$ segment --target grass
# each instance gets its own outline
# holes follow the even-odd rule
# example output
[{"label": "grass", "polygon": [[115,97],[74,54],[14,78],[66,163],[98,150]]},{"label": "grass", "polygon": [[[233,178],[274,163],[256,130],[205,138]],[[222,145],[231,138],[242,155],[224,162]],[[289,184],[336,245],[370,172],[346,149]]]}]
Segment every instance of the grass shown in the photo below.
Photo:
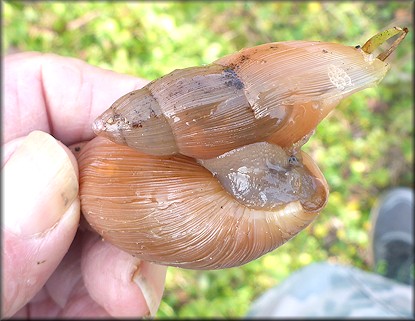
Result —
[{"label": "grass", "polygon": [[412,22],[413,2],[212,2],[68,2],[3,2],[3,54],[32,50],[76,57],[98,66],[152,80],[175,69],[204,64],[243,48],[267,42],[299,39],[337,42],[349,45],[362,44],[373,35],[394,25],[409,27],[411,33],[389,60],[393,68],[377,87],[364,90],[344,100],[318,128],[304,149],[313,156],[327,179],[331,192],[328,204],[313,224],[280,248],[242,267],[216,271],[195,271],[169,268],[164,296],[157,317],[243,317],[253,300],[266,290],[278,284],[294,271],[313,262],[326,260],[359,267],[366,270],[370,269],[368,258],[370,210],[376,199],[384,190],[394,186],[413,186],[413,95],[412,91],[413,55],[411,36],[414,32]]}]

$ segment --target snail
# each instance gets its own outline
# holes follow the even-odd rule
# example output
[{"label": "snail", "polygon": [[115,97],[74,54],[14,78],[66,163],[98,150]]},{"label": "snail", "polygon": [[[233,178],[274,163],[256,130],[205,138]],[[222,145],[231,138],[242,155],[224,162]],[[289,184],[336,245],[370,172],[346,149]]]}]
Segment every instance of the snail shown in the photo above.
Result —
[{"label": "snail", "polygon": [[[313,134],[316,127],[341,100],[356,92],[379,83],[388,71],[390,65],[384,61],[396,48],[408,32],[407,28],[394,27],[375,35],[361,47],[314,41],[290,41],[269,43],[245,49],[219,59],[208,65],[177,70],[151,82],[144,87],[126,94],[113,103],[93,124],[93,130],[98,136],[85,145],[78,156],[80,176],[80,195],[83,214],[91,226],[103,239],[144,260],[159,264],[191,269],[219,269],[243,265],[275,249],[295,236],[312,222],[326,205],[329,193],[328,184],[318,166],[301,148]],[[389,38],[400,35],[388,49],[375,57],[372,52]]]}]

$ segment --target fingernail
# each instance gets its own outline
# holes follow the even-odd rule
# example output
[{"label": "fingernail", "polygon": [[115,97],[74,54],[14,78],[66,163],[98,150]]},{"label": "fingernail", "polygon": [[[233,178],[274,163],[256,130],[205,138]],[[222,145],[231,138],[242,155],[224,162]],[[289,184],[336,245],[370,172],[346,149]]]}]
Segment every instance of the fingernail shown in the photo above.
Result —
[{"label": "fingernail", "polygon": [[142,262],[137,268],[133,276],[133,281],[140,289],[146,302],[151,317],[155,316],[157,311],[160,304],[163,293],[166,273],[166,267],[154,264],[147,262]]},{"label": "fingernail", "polygon": [[68,155],[61,145],[49,134],[39,131],[34,131],[27,136],[10,158],[3,168],[4,187],[3,198],[3,218],[6,228],[15,234],[29,236],[44,232],[54,227],[76,198],[78,194],[78,181],[75,169]]}]

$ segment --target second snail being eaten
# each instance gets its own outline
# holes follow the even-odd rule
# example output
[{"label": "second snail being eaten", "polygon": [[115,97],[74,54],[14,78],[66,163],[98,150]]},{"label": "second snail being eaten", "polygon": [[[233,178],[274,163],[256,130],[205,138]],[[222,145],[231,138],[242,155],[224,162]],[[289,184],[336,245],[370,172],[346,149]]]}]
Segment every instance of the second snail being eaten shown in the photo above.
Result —
[{"label": "second snail being eaten", "polygon": [[[341,100],[356,92],[380,83],[390,67],[385,61],[407,34],[408,29],[395,27],[375,35],[361,47],[314,41],[292,41],[269,43],[246,49],[219,59],[209,65],[176,70],[120,98],[94,122],[93,129],[98,136],[84,146],[78,158],[80,177],[80,194],[82,213],[92,228],[100,234],[104,240],[141,259],[159,264],[192,269],[219,269],[243,265],[275,249],[289,240],[311,223],[326,205],[329,193],[328,184],[315,162],[301,148],[313,134],[316,127]],[[394,35],[400,35],[388,49],[376,56],[372,52]]]}]

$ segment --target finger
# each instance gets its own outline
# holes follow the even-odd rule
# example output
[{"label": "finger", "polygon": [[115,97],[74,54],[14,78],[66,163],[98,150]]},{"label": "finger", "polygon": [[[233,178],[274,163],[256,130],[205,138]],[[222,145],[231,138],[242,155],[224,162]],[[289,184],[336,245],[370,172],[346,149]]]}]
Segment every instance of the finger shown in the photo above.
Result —
[{"label": "finger", "polygon": [[111,316],[118,317],[139,317],[151,315],[154,316],[157,310],[161,300],[164,288],[164,284],[166,271],[166,267],[153,264],[148,262],[144,262],[120,250],[108,243],[103,241],[95,236],[95,238],[90,238],[83,251],[81,268],[84,279],[85,285],[93,299],[103,307]]},{"label": "finger", "polygon": [[[91,298],[84,284],[81,269],[82,244],[85,233],[93,233],[78,230],[77,234],[69,250],[55,271],[46,283],[45,288],[47,292],[47,297],[60,307],[59,317],[70,318],[80,317],[84,318],[89,317],[108,317],[109,315],[102,307]],[[38,317],[48,315],[44,308],[38,305],[31,307],[32,317],[34,311],[38,311]]]},{"label": "finger", "polygon": [[62,309],[67,305],[75,288],[78,284],[83,282],[82,278],[81,269],[82,234],[82,232],[78,230],[76,235],[68,251],[57,268],[48,280],[45,287],[50,298]]},{"label": "finger", "polygon": [[3,244],[2,317],[11,316],[24,305],[40,290],[66,253],[75,235],[79,221],[80,207],[78,196],[78,183],[76,162],[69,150],[46,133],[35,131],[26,137],[8,159],[2,170],[4,183],[7,188],[3,190],[3,206],[2,210],[3,228]]},{"label": "finger", "polygon": [[118,98],[128,92],[146,85],[147,81],[134,77],[120,74],[92,66],[78,59],[48,54],[29,52],[10,55],[4,58],[4,127],[3,142],[7,142],[15,138],[23,136],[34,130],[40,130],[51,133],[55,137],[67,145],[80,141],[91,139],[94,135],[91,128],[92,121],[113,103]]}]

